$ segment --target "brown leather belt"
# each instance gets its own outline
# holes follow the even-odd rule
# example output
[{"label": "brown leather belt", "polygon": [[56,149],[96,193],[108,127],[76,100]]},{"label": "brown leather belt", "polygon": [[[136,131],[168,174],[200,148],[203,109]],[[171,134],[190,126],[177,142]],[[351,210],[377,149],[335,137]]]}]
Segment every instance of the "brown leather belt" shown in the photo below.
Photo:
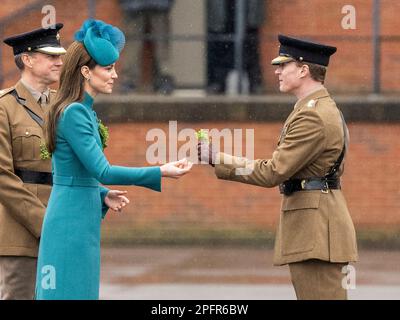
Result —
[{"label": "brown leather belt", "polygon": [[15,169],[14,173],[25,183],[38,184],[50,185],[51,186],[53,185],[52,178],[52,173],[46,172],[40,172],[36,171],[26,170]]}]

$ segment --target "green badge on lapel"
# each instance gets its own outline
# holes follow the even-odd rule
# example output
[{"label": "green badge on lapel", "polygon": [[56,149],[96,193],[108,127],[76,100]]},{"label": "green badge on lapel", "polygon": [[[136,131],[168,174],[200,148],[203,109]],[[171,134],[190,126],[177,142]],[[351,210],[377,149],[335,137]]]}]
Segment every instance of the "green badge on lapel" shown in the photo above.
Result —
[{"label": "green badge on lapel", "polygon": [[100,119],[97,119],[99,127],[98,126],[99,133],[101,140],[103,151],[108,145],[109,134],[108,127],[105,126]]},{"label": "green badge on lapel", "polygon": [[[100,119],[97,119],[98,123],[98,129],[101,140],[103,150],[108,146],[108,142],[109,134],[108,127],[105,126]],[[40,158],[43,160],[51,159],[52,155],[48,150],[45,142],[41,142],[40,147]]]}]

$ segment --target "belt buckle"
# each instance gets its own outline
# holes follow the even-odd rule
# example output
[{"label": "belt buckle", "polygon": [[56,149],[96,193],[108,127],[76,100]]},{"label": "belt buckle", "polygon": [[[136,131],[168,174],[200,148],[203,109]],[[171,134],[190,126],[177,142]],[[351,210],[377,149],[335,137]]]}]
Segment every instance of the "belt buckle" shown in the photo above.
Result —
[{"label": "belt buckle", "polygon": [[301,189],[304,190],[305,188],[306,180],[304,179],[302,180],[301,181]]},{"label": "belt buckle", "polygon": [[321,190],[322,193],[327,194],[329,193],[329,187],[328,182],[326,179],[324,182],[324,186]]}]

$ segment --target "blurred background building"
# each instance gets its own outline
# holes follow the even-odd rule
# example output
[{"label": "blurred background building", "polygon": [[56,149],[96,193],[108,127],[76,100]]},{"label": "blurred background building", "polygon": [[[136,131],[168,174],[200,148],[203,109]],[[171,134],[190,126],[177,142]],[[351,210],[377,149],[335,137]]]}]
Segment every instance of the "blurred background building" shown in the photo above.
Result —
[{"label": "blurred background building", "polygon": [[[342,21],[346,14],[341,11],[346,4],[339,0],[320,1],[316,0],[293,0],[283,3],[276,0],[224,0],[218,1],[196,0],[165,0],[171,4],[166,10],[169,22],[158,22],[165,25],[163,32],[158,32],[151,23],[137,24],[141,32],[136,35],[136,42],[142,42],[141,34],[144,38],[143,71],[143,81],[148,85],[151,81],[155,58],[152,41],[162,42],[167,35],[170,40],[170,72],[176,82],[176,88],[187,88],[206,89],[212,73],[214,56],[226,55],[224,61],[228,69],[240,69],[245,73],[248,54],[255,54],[258,37],[260,44],[260,64],[262,72],[262,79],[266,92],[277,92],[273,69],[269,63],[277,51],[277,34],[282,33],[328,43],[335,46],[339,49],[329,70],[329,86],[332,92],[351,93],[394,93],[400,89],[400,63],[397,58],[400,51],[400,32],[396,22],[396,14],[400,8],[400,3],[395,0],[354,0],[351,4],[355,9],[356,29],[343,29]],[[91,17],[105,20],[122,28],[127,34],[129,27],[125,26],[127,10],[124,6],[132,0],[96,0],[76,1],[54,0],[25,0],[21,1],[3,0],[0,9],[0,35],[4,36],[39,26],[44,15],[40,12],[43,6],[49,4],[56,8],[56,20],[66,23],[62,33],[63,42],[66,46],[72,41],[73,33],[87,17]],[[3,87],[13,83],[17,76],[11,61],[11,51],[3,45],[1,52],[1,68],[0,79]],[[158,1],[148,1],[154,5]],[[255,50],[248,50],[249,46]]]},{"label": "blurred background building", "polygon": [[[152,142],[146,141],[146,133],[155,127],[164,130],[169,138],[169,121],[178,121],[178,132],[183,128],[254,129],[255,158],[268,158],[275,148],[282,124],[293,106],[294,99],[279,93],[271,61],[278,51],[277,37],[279,33],[316,40],[339,47],[329,67],[326,85],[343,111],[350,129],[351,141],[343,184],[343,189],[362,244],[400,246],[400,189],[399,185],[400,125],[400,30],[397,18],[400,7],[400,0],[354,0],[356,29],[342,29],[344,2],[339,0],[293,0],[289,1],[267,0],[263,1],[243,0],[210,1],[204,0],[174,0],[167,12],[166,32],[156,32],[150,22],[141,23],[142,33],[134,35],[134,41],[142,42],[138,84],[130,80],[129,69],[122,68],[131,49],[129,41],[118,66],[121,84],[113,95],[99,99],[95,109],[109,127],[111,138],[106,154],[112,164],[141,166],[146,165],[146,150]],[[268,189],[217,180],[210,167],[203,165],[194,167],[193,173],[179,181],[164,181],[162,194],[128,186],[131,203],[122,215],[109,214],[103,227],[103,241],[139,243],[271,243],[280,210],[280,196],[277,189]],[[125,1],[113,0],[68,1],[64,0],[2,0],[0,8],[0,38],[41,26],[43,5],[50,4],[56,8],[56,21],[65,23],[61,33],[62,44],[66,47],[73,41],[73,34],[87,17],[105,20],[127,31]],[[0,48],[0,81],[2,89],[12,85],[18,78],[10,48],[3,44]],[[167,40],[168,63],[161,63],[156,43]],[[177,141],[179,148],[185,141]]]}]

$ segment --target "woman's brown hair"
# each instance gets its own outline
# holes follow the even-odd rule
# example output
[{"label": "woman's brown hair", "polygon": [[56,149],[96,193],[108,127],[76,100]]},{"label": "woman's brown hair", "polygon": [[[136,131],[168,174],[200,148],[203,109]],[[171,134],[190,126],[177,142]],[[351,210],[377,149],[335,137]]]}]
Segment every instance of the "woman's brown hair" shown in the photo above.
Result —
[{"label": "woman's brown hair", "polygon": [[73,102],[82,101],[84,93],[84,82],[85,80],[81,72],[81,67],[86,66],[90,69],[93,69],[96,65],[96,63],[88,54],[82,43],[75,41],[69,47],[64,57],[60,78],[60,85],[56,95],[55,100],[52,104],[46,119],[45,132],[48,152],[53,153],[56,145],[56,132],[58,120],[67,106]]}]

